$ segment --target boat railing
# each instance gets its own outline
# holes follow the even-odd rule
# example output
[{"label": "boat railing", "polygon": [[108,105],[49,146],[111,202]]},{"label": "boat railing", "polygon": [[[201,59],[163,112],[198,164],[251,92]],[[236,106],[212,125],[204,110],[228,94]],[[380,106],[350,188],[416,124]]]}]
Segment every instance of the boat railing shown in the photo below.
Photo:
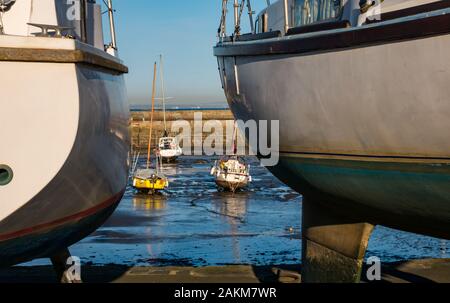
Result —
[{"label": "boat railing", "polygon": [[[111,55],[116,56],[117,54],[117,43],[115,26],[114,15],[115,10],[113,8],[113,4],[112,0],[102,0],[107,10],[101,14],[107,13],[108,15],[110,38],[110,43],[104,46],[104,50]],[[82,42],[87,43],[87,23],[88,25],[87,18],[88,18],[87,13],[87,5],[93,0],[79,0],[80,10],[80,32],[81,30],[80,36]]]},{"label": "boat railing", "polygon": [[238,175],[245,176],[249,175],[249,169],[248,167],[242,168],[229,168],[229,167],[225,170],[226,171],[222,170],[223,173],[234,175]]},{"label": "boat railing", "polygon": [[231,164],[227,161],[220,160],[218,161],[216,160],[213,166],[216,170],[223,173],[241,175],[248,175],[250,170],[250,165],[247,165],[239,163],[239,165],[228,165]]},{"label": "boat railing", "polygon": [[110,32],[110,40],[111,38],[110,44],[109,44],[105,46],[105,49],[108,53],[110,49],[114,53],[114,55],[117,50],[117,45],[116,34],[115,25],[114,14],[115,10],[113,8],[112,0],[102,0],[106,6],[109,20]]},{"label": "boat railing", "polygon": [[[256,34],[257,32],[255,23],[253,17],[255,13],[252,8],[251,0],[233,0],[234,22],[234,30],[232,36],[234,38],[241,36],[241,23],[242,17],[245,7],[247,7],[247,12],[249,19],[251,34]],[[228,36],[227,31],[227,21],[228,7],[230,0],[222,0],[222,11],[219,29],[218,32],[218,37],[222,43]],[[284,34],[288,33],[289,27],[289,0],[282,0],[284,7]],[[270,0],[266,0],[267,7],[271,5]]]},{"label": "boat railing", "polygon": [[[364,6],[365,0],[361,0],[357,5],[352,2],[344,3],[343,1],[323,0],[318,1],[320,8],[313,11],[311,8],[310,0],[301,1],[291,0],[279,0],[273,3],[268,0],[266,0],[267,7],[259,14],[254,22],[251,0],[222,0],[222,12],[218,34],[219,42],[241,42],[273,38],[291,35],[346,28],[352,26],[347,15],[343,20],[344,8],[345,5],[352,7],[360,8],[361,14],[364,10]],[[234,30],[230,36],[227,32],[227,20],[228,8],[230,2],[233,2],[234,20]],[[241,26],[243,13],[246,6],[247,6],[251,32],[242,34],[242,30]],[[297,11],[298,9],[305,10],[301,15]],[[319,9],[321,13],[316,13]],[[373,3],[369,5],[372,7]],[[305,13],[307,17],[303,16]]]},{"label": "boat railing", "polygon": [[[117,56],[117,43],[115,25],[114,14],[115,10],[114,9],[112,0],[101,0],[104,4],[107,10],[101,14],[108,14],[109,27],[110,37],[110,43],[105,45],[104,46],[104,50],[111,55]],[[80,38],[82,42],[87,43],[87,26],[88,22],[87,9],[87,5],[93,0],[79,0],[80,10]]]},{"label": "boat railing", "polygon": [[[96,5],[96,0],[79,0],[75,1],[67,1],[67,3],[57,1],[58,6],[56,7],[55,16],[59,21],[57,22],[64,24],[47,24],[25,21],[27,25],[39,28],[40,32],[31,34],[40,37],[67,38],[77,39],[82,42],[88,44],[94,44],[94,42],[90,42],[88,38],[92,21],[102,23],[102,20],[96,20],[94,14],[90,13],[93,5]],[[95,45],[100,48],[103,46],[105,51],[115,56],[117,52],[117,43],[114,16],[113,0],[101,0],[107,9],[102,14],[108,14],[109,21],[110,43],[105,45]],[[4,26],[4,15],[13,9],[16,0],[0,0],[0,35],[6,34]],[[66,21],[62,23],[62,9],[67,9],[66,17]],[[16,23],[24,18],[20,15],[14,17]],[[34,7],[32,2],[29,6]],[[75,31],[75,34],[68,34]],[[50,12],[48,16],[53,16]],[[66,24],[65,23],[70,22],[70,25]]]}]

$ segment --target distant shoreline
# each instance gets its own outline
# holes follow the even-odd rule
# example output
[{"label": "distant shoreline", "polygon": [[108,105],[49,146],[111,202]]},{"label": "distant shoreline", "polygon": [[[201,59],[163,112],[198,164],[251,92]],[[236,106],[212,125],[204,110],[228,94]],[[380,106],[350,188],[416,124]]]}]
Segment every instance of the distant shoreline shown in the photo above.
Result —
[{"label": "distant shoreline", "polygon": [[[229,110],[229,108],[227,107],[173,107],[171,108],[166,108],[167,113],[168,112],[183,111],[194,111],[198,110],[199,111],[218,111]],[[150,107],[130,107],[130,111],[133,112],[141,112],[150,111]],[[155,110],[158,111],[162,111],[162,107],[156,107]]]},{"label": "distant shoreline", "polygon": [[[166,103],[166,111],[189,111],[196,110],[200,111],[211,110],[229,110],[229,105],[226,101],[222,102],[175,102],[171,101]],[[131,100],[130,105],[130,110],[133,112],[146,111],[150,111],[151,107],[151,102],[139,103],[133,103]],[[157,100],[154,105],[156,110],[162,110],[163,104],[161,100]]]},{"label": "distant shoreline", "polygon": [[[210,109],[206,108],[190,108],[186,107],[177,109],[168,109],[166,113],[167,129],[171,131],[173,125],[179,121],[187,122],[190,126],[192,131],[195,127],[195,121],[197,112],[201,113],[200,121],[202,128],[201,139],[202,143],[207,137],[211,135],[213,130],[207,131],[203,131],[204,124],[209,121],[215,121],[221,124],[224,131],[231,120],[232,127],[234,119],[232,112],[227,108],[223,109],[217,108]],[[140,110],[134,109],[131,110],[130,127],[132,138],[132,143],[134,150],[146,150],[148,146],[150,128],[151,114],[149,109]],[[156,147],[159,138],[164,131],[163,114],[162,109],[157,109],[153,116],[152,135],[152,147]],[[178,136],[183,142],[180,142],[182,148],[185,148],[184,144],[184,139],[191,143],[191,148],[195,146],[194,141],[201,138],[197,136],[185,137],[180,137],[182,129],[179,127],[175,127],[175,133],[170,133],[171,136]],[[229,132],[223,131],[223,142],[230,143],[226,146],[231,146],[233,131]]]}]

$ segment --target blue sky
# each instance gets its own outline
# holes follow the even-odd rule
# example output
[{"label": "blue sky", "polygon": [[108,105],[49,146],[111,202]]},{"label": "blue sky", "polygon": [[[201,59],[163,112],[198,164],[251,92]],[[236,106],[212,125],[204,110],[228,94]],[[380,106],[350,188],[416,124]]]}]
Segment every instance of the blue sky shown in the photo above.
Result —
[{"label": "blue sky", "polygon": [[[217,40],[216,36],[220,17],[221,4],[220,0],[125,0],[113,0],[116,13],[117,37],[120,56],[130,68],[130,72],[126,79],[130,104],[145,104],[149,102],[151,94],[151,84],[154,60],[158,60],[159,54],[163,54],[165,59],[165,71],[166,95],[176,98],[168,102],[179,104],[204,104],[208,102],[225,102],[224,94],[221,88],[216,61],[212,49]],[[243,22],[248,23],[247,14]],[[264,0],[254,0],[264,4]],[[109,42],[109,36],[105,36],[105,40]],[[232,13],[231,5],[228,12]]]}]

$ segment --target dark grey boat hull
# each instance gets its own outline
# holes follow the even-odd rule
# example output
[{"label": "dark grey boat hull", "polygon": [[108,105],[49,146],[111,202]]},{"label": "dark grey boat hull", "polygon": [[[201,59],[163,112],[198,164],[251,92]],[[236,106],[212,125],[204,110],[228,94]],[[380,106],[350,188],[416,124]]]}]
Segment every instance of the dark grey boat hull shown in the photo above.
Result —
[{"label": "dark grey boat hull", "polygon": [[[325,207],[361,221],[384,225],[399,229],[450,239],[450,142],[448,134],[450,126],[450,64],[448,58],[450,47],[450,19],[448,9],[419,18],[410,24],[373,25],[360,29],[342,29],[314,35],[300,35],[255,41],[219,43],[215,49],[223,86],[231,109],[238,120],[280,120],[280,163],[275,167],[269,167],[276,176],[304,195],[317,197]],[[326,50],[320,48],[329,39]],[[384,31],[386,40],[380,40]],[[370,43],[371,36],[377,39]]]}]

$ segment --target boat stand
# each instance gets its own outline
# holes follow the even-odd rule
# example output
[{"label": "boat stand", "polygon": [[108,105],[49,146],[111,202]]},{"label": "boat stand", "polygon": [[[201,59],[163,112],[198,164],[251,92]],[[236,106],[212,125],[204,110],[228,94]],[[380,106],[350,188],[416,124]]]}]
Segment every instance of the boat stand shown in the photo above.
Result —
[{"label": "boat stand", "polygon": [[75,265],[71,262],[68,262],[73,258],[67,248],[50,257],[52,264],[57,276],[58,281],[63,284],[82,283],[81,277],[77,277]]},{"label": "boat stand", "polygon": [[374,225],[345,217],[330,210],[330,207],[323,207],[318,200],[304,197],[303,201],[302,246],[302,282],[311,283],[360,283],[364,259],[370,236],[373,230]]}]

